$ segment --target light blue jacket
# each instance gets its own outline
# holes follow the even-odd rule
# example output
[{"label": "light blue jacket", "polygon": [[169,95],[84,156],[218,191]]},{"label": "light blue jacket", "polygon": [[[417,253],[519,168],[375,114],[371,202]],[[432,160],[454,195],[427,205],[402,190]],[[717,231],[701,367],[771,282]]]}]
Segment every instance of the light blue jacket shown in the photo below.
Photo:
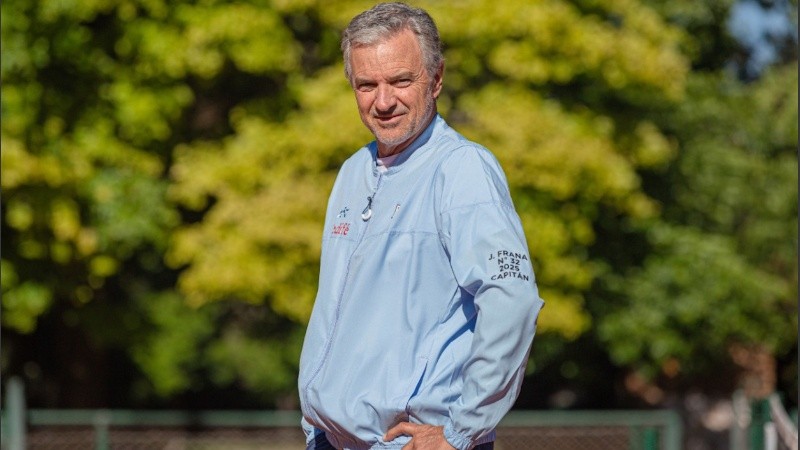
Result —
[{"label": "light blue jacket", "polygon": [[494,429],[513,404],[519,392],[542,301],[539,297],[524,234],[510,197],[504,173],[491,153],[452,130],[439,115],[384,174],[376,168],[376,143],[361,149],[344,163],[330,196],[324,228],[319,288],[302,350],[298,385],[308,448],[314,449],[314,436],[324,432],[334,447],[350,449],[399,449],[410,440],[407,435],[385,443],[381,437],[394,425],[401,421],[444,426],[445,438],[458,450],[494,440]]}]

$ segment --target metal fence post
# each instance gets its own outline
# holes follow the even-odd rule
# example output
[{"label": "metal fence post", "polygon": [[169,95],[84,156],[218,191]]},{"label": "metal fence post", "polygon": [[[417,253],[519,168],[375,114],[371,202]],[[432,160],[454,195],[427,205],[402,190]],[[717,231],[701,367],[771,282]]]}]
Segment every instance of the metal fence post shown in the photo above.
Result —
[{"label": "metal fence post", "polygon": [[109,427],[111,420],[110,413],[104,410],[100,410],[94,415],[93,422],[95,433],[95,450],[109,450]]},{"label": "metal fence post", "polygon": [[732,401],[734,416],[734,420],[730,430],[729,439],[730,437],[731,450],[750,450],[748,438],[748,431],[752,422],[752,414],[750,401],[747,398],[742,390],[736,390],[732,397]]},{"label": "metal fence post", "polygon": [[667,417],[663,440],[665,450],[681,450],[683,447],[682,436],[683,438],[683,424],[682,419],[679,414],[673,411],[669,411]]},{"label": "metal fence post", "polygon": [[24,393],[24,386],[21,380],[17,377],[11,377],[7,385],[6,400],[6,411],[8,422],[8,450],[25,450],[26,446],[26,409]]},{"label": "metal fence post", "polygon": [[643,450],[659,450],[659,434],[657,429],[652,427],[648,427],[643,430]]}]

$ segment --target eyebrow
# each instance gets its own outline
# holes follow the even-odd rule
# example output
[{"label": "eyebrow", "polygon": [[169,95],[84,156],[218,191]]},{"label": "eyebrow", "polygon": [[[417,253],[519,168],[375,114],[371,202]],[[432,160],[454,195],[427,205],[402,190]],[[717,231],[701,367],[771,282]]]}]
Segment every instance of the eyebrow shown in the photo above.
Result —
[{"label": "eyebrow", "polygon": [[353,78],[353,84],[358,85],[366,83],[374,83],[374,80],[371,78],[359,77],[357,76]]},{"label": "eyebrow", "polygon": [[404,71],[396,73],[389,77],[388,76],[388,81],[392,82],[395,81],[402,79],[410,78],[414,78],[414,74],[411,71],[405,70]]}]

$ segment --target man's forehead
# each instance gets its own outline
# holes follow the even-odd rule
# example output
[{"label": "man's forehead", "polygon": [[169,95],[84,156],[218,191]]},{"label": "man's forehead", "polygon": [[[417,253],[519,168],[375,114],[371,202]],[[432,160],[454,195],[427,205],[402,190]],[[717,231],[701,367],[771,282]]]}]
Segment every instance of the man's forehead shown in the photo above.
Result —
[{"label": "man's forehead", "polygon": [[404,39],[395,39],[368,46],[364,46],[353,49],[350,56],[350,61],[355,72],[364,71],[373,71],[377,70],[388,73],[401,72],[416,72],[422,64],[422,55],[419,46],[411,45]]}]

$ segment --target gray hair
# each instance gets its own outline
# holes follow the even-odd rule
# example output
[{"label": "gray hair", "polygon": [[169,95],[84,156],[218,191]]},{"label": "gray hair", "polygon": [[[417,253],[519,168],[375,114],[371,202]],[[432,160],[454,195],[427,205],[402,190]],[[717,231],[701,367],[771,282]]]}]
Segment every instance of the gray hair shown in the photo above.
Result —
[{"label": "gray hair", "polygon": [[432,79],[444,60],[442,45],[436,25],[430,15],[422,9],[396,2],[394,3],[381,3],[353,18],[342,34],[341,45],[344,60],[346,77],[350,81],[352,74],[350,56],[352,47],[373,45],[405,30],[410,30],[416,35],[421,48],[424,65],[429,75]]}]

